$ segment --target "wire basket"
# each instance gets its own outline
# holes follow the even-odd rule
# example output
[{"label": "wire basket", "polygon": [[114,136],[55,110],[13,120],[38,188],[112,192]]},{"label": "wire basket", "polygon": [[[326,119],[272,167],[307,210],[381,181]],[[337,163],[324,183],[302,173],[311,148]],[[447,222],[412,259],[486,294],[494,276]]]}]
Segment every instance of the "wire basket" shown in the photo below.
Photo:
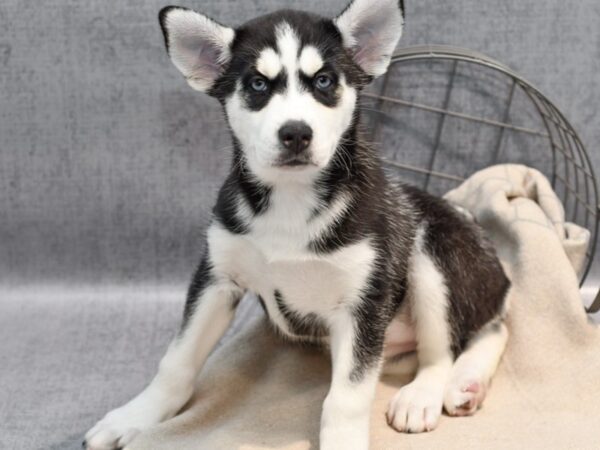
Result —
[{"label": "wire basket", "polygon": [[[590,270],[598,238],[600,211],[597,184],[589,157],[577,133],[558,108],[537,89],[509,68],[484,55],[465,49],[443,46],[418,46],[404,49],[393,56],[389,71],[364,96],[365,100],[361,106],[369,120],[372,142],[386,143],[380,147],[387,150],[384,161],[406,180],[438,195],[458,185],[473,172],[498,163],[521,163],[536,168],[546,175],[564,206],[566,219],[587,228],[591,234],[584,269],[580,279],[582,285]],[[587,311],[594,312],[600,310],[600,293]]]}]

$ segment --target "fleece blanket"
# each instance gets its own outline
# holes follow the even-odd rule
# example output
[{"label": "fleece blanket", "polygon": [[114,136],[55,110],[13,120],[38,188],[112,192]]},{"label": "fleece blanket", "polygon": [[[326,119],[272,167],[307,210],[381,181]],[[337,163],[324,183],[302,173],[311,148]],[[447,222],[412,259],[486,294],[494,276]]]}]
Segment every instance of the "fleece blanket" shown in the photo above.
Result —
[{"label": "fleece blanket", "polygon": [[[590,233],[572,224],[565,223],[563,209],[547,180],[536,170],[517,165],[500,165],[478,172],[456,189],[447,194],[448,199],[471,214],[485,229],[493,241],[513,286],[507,323],[510,334],[508,346],[483,406],[474,416],[459,418],[443,416],[436,431],[422,434],[399,434],[387,426],[384,416],[388,402],[399,387],[410,379],[383,378],[378,387],[371,418],[371,449],[600,449],[600,330],[589,322],[582,306],[576,274],[581,268]],[[262,317],[251,320],[214,352],[199,378],[196,394],[180,415],[143,433],[130,444],[128,450],[267,449],[317,449],[321,405],[329,386],[330,368],[327,356],[318,350],[285,343],[273,335]]]}]

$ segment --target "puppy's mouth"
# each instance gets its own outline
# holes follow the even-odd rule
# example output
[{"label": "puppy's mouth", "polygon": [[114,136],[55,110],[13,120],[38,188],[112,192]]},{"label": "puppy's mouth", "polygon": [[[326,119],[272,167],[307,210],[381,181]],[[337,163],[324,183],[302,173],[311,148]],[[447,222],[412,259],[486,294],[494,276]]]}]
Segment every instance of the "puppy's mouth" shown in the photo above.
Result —
[{"label": "puppy's mouth", "polygon": [[297,155],[289,157],[281,158],[274,162],[273,166],[284,169],[291,169],[300,170],[306,167],[310,166],[315,167],[317,166],[308,155]]}]

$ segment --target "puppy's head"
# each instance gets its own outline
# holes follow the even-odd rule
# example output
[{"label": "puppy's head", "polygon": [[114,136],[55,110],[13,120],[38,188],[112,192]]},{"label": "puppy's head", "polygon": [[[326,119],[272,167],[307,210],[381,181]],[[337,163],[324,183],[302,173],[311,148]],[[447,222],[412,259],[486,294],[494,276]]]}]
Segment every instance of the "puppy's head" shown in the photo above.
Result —
[{"label": "puppy's head", "polygon": [[179,7],[165,7],[159,16],[168,52],[174,65],[182,72],[191,87],[216,97],[224,106],[229,124],[247,165],[254,174],[264,181],[273,183],[291,179],[310,179],[329,163],[354,120],[358,93],[365,84],[386,71],[393,51],[401,35],[403,22],[402,0],[353,0],[337,18],[330,19],[304,12],[283,10],[254,19],[236,29],[228,28],[197,12]]}]

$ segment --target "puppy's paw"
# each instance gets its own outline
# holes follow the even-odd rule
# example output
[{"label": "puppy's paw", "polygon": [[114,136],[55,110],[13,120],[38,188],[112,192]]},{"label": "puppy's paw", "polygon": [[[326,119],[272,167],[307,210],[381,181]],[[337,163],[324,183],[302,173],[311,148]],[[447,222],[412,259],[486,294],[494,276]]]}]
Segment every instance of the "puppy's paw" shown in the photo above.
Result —
[{"label": "puppy's paw", "polygon": [[124,448],[127,445],[142,431],[159,422],[159,420],[151,412],[129,407],[129,404],[114,410],[110,412],[86,433],[83,448],[87,450],[111,450]]},{"label": "puppy's paw", "polygon": [[414,381],[399,390],[390,402],[386,416],[389,425],[398,431],[409,433],[419,433],[433,430],[437,426],[442,410],[443,396],[443,392],[439,386],[434,386]]},{"label": "puppy's paw", "polygon": [[487,383],[483,382],[472,377],[458,377],[451,380],[446,389],[444,397],[444,407],[447,413],[452,416],[464,416],[473,415],[480,407],[485,397],[487,389]]}]

